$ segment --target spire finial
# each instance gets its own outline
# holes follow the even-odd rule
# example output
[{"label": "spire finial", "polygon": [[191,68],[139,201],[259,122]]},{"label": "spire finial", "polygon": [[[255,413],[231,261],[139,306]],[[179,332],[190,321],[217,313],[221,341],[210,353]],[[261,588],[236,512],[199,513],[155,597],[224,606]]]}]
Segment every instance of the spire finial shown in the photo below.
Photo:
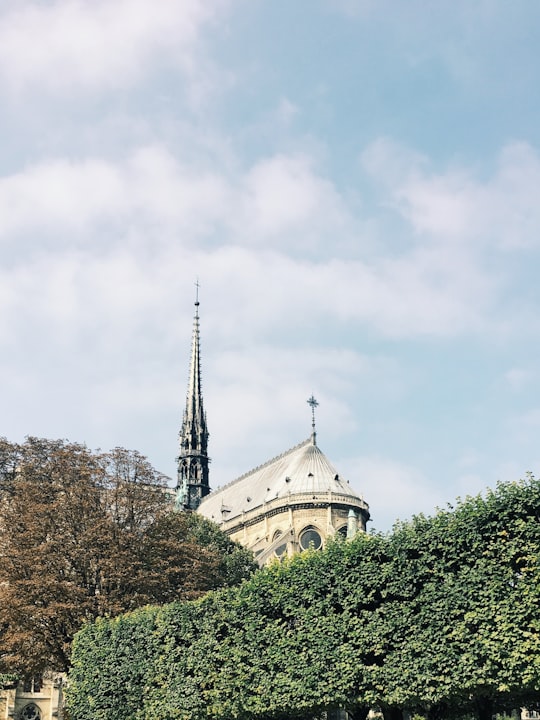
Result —
[{"label": "spire finial", "polygon": [[312,440],[313,444],[316,444],[315,417],[315,409],[319,404],[315,398],[313,393],[310,398],[307,400],[307,404],[310,405],[312,413]]},{"label": "spire finial", "polygon": [[195,282],[196,292],[196,296],[195,305],[197,309],[199,305],[199,291],[200,285],[198,277],[197,278]]}]

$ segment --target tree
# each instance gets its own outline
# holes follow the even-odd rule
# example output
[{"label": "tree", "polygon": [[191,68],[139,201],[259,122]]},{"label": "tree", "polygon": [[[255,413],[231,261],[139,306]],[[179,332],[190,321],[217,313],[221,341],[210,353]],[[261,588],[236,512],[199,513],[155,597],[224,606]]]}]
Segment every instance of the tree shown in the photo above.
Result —
[{"label": "tree", "polygon": [[197,519],[185,513],[174,513],[165,477],[156,471],[140,453],[117,448],[110,453],[92,452],[80,444],[29,438],[20,446],[0,440],[0,671],[36,674],[47,668],[66,672],[70,664],[70,650],[73,636],[85,621],[102,616],[111,616],[149,604],[196,598],[207,590],[236,582],[255,568],[248,552]]}]

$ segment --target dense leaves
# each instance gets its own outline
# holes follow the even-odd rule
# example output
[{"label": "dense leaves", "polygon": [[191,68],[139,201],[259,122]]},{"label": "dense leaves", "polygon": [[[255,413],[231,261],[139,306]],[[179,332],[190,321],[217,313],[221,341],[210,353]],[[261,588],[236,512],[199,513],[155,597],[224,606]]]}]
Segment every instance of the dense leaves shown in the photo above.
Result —
[{"label": "dense leaves", "polygon": [[[524,706],[536,707],[540,697],[540,483],[532,477],[518,483],[504,484],[483,497],[469,498],[430,518],[422,516],[397,526],[389,536],[359,536],[351,542],[336,540],[321,552],[309,552],[263,570],[238,587],[213,592],[194,602],[175,603],[120,620],[87,626],[77,637],[69,700],[77,720],[114,720],[121,706],[124,716],[141,720],[237,720],[315,717],[332,708],[346,708],[354,719],[365,718],[368,707],[380,707],[387,718],[399,718],[404,710],[433,718],[471,716],[487,720],[492,714]],[[137,668],[135,686],[119,681],[127,667],[125,657]],[[106,656],[105,671],[95,670]]]},{"label": "dense leaves", "polygon": [[16,445],[0,439],[0,671],[34,674],[46,669],[68,670],[72,638],[83,622],[102,616],[112,616],[148,604],[195,598],[205,591],[236,582],[251,573],[254,566],[249,554],[220,533],[215,527],[198,516],[172,512],[171,498],[164,478],[138,453],[118,448],[109,453],[92,453],[83,445],[29,438],[23,445]]}]

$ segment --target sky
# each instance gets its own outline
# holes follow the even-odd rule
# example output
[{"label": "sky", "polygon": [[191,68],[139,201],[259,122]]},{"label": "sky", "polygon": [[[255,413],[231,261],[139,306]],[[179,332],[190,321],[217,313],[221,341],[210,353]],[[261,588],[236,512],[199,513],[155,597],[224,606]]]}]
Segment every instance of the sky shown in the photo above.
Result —
[{"label": "sky", "polygon": [[303,441],[311,432],[310,394],[319,401],[316,417],[318,445],[371,507],[371,528],[386,532],[395,523],[540,470],[540,285],[540,3],[525,0],[185,0],[2,0],[0,11],[0,434],[16,443],[28,436],[63,438],[105,450],[120,446],[139,451],[174,483],[179,432],[186,397],[196,282],[199,282],[203,391],[210,433],[211,485],[215,488]]}]

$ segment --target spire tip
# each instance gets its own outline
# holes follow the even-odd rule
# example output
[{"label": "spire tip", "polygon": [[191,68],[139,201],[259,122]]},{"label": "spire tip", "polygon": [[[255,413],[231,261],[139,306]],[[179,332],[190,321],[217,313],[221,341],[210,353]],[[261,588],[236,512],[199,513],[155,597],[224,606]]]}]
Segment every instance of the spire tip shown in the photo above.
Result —
[{"label": "spire tip", "polygon": [[307,400],[307,404],[310,405],[312,412],[312,432],[311,439],[312,437],[312,442],[315,446],[316,442],[315,417],[315,409],[319,404],[312,393],[311,397]]}]

